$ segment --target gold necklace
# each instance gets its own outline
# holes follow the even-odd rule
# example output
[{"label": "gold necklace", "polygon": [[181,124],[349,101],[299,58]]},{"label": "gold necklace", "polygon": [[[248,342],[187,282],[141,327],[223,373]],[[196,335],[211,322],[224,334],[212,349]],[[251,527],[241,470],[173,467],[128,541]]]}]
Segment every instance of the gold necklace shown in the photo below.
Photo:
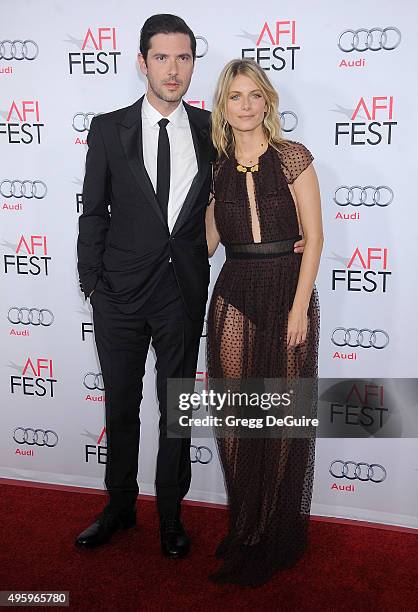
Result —
[{"label": "gold necklace", "polygon": [[241,165],[242,164],[238,164],[237,167],[238,172],[246,173],[247,172],[257,172],[259,169],[259,165],[258,163],[250,167]]},{"label": "gold necklace", "polygon": [[[259,164],[257,161],[257,163],[251,166],[247,166],[243,164],[238,163],[236,168],[238,172],[246,173],[249,172],[255,172],[259,171]],[[265,144],[261,142],[260,147],[264,148]],[[249,158],[249,163],[251,164],[253,160]]]}]

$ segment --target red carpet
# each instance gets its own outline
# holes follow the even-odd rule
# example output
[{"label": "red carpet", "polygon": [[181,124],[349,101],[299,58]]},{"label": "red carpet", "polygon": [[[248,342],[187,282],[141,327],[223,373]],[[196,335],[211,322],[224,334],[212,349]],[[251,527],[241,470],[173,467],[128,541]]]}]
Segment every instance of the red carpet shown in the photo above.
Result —
[{"label": "red carpet", "polygon": [[322,612],[356,611],[385,612],[418,610],[417,534],[312,520],[310,527],[310,549],[295,568],[278,574],[270,583],[255,589],[213,585],[206,578],[218,566],[212,552],[225,529],[227,515],[226,510],[189,505],[184,507],[183,518],[194,544],[191,555],[183,560],[169,560],[161,557],[157,535],[157,521],[154,501],[138,500],[139,525],[136,529],[117,533],[106,547],[90,551],[79,551],[73,544],[74,537],[91,522],[94,515],[102,509],[105,497],[101,495],[1,484],[0,489],[0,590],[70,590],[70,610],[118,612],[178,610],[195,612],[224,610],[272,610]]}]

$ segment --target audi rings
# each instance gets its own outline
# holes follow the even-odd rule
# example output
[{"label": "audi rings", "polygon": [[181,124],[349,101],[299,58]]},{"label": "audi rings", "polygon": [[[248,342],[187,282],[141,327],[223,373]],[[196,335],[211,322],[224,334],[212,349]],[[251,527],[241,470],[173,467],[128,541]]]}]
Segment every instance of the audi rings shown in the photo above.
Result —
[{"label": "audi rings", "polygon": [[38,45],[32,40],[13,40],[15,41],[5,40],[0,42],[0,60],[10,61],[14,59],[19,61],[25,59],[31,61],[37,57],[39,53]]},{"label": "audi rings", "polygon": [[389,336],[386,331],[380,329],[372,330],[365,328],[361,329],[353,328],[347,328],[339,327],[333,330],[331,339],[334,345],[339,347],[348,346],[352,348],[360,347],[363,348],[369,348],[384,349],[389,343]]},{"label": "audi rings", "polygon": [[401,33],[399,29],[395,27],[391,27],[381,28],[376,27],[369,29],[361,28],[357,30],[348,29],[343,31],[339,36],[338,45],[340,50],[347,53],[352,51],[363,52],[368,50],[373,51],[378,51],[383,49],[388,51],[393,50],[398,47],[401,41]]},{"label": "audi rings", "polygon": [[296,129],[298,125],[298,118],[296,114],[292,111],[284,111],[279,113],[281,125],[283,132],[290,132]]},{"label": "audi rings", "polygon": [[382,465],[375,463],[369,464],[365,462],[344,461],[339,459],[332,462],[329,469],[329,473],[335,478],[346,478],[350,480],[370,481],[377,483],[382,482],[387,477],[387,471]]},{"label": "audi rings", "polygon": [[13,440],[18,444],[24,444],[42,446],[53,447],[57,445],[58,441],[58,435],[53,430],[46,430],[29,428],[17,427],[13,433]]},{"label": "audi rings", "polygon": [[90,112],[86,113],[78,112],[73,117],[72,126],[75,131],[80,132],[89,131],[92,119],[97,113]]},{"label": "audi rings", "polygon": [[86,388],[90,390],[97,390],[104,391],[104,384],[103,377],[101,373],[94,373],[90,372],[85,375],[83,383]]},{"label": "audi rings", "polygon": [[5,179],[0,184],[0,193],[3,198],[24,198],[29,199],[33,198],[38,199],[43,199],[47,193],[47,186],[43,181],[35,180],[36,181],[26,180],[21,181],[17,180],[11,180]]},{"label": "audi rings", "polygon": [[190,445],[191,463],[207,464],[211,462],[213,455],[211,449],[206,446],[202,446]]},{"label": "audi rings", "polygon": [[390,187],[381,185],[377,187],[369,185],[363,187],[358,185],[350,186],[343,185],[338,187],[335,191],[333,201],[340,206],[346,206],[350,205],[355,206],[359,206],[363,205],[369,207],[376,206],[385,207],[391,204],[394,198],[394,192]]},{"label": "audi rings", "polygon": [[22,307],[11,307],[8,312],[7,318],[9,322],[15,325],[20,324],[24,325],[45,326],[51,326],[54,320],[54,314],[48,309],[41,309]]},{"label": "audi rings", "polygon": [[208,42],[206,38],[202,36],[196,36],[196,58],[201,58],[205,56],[208,52]]}]

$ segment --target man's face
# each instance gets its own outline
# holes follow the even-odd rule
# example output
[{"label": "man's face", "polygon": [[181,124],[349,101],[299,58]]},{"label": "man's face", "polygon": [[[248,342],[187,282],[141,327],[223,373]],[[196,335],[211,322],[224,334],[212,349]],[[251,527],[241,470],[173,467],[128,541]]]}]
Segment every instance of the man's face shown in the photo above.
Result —
[{"label": "man's face", "polygon": [[173,33],[169,34],[156,34],[151,38],[146,63],[141,53],[138,56],[141,72],[148,77],[149,93],[161,100],[170,103],[179,102],[188,89],[192,75],[194,66],[193,58],[189,35],[180,33]]}]

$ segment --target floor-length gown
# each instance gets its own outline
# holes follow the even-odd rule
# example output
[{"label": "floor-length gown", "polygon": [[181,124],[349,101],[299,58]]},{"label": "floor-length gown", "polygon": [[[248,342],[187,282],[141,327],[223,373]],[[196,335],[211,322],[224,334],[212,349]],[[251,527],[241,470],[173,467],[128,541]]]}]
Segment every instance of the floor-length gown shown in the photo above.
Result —
[{"label": "floor-length gown", "polygon": [[[297,285],[302,255],[293,253],[293,245],[300,233],[298,214],[288,185],[312,162],[313,156],[301,143],[282,141],[277,150],[270,145],[259,159],[258,169],[238,171],[235,157],[224,158],[214,169],[215,216],[216,225],[226,252],[226,259],[214,288],[208,314],[207,361],[209,379],[282,378],[286,379],[311,378],[316,380],[319,327],[319,306],[317,292],[313,290],[308,310],[308,329],[306,342],[288,350],[286,346],[287,322]],[[229,530],[215,552],[223,562],[211,580],[255,586],[264,583],[278,570],[293,566],[306,550],[314,470],[315,438],[285,438],[246,439],[230,436],[216,438],[229,502]]]}]

